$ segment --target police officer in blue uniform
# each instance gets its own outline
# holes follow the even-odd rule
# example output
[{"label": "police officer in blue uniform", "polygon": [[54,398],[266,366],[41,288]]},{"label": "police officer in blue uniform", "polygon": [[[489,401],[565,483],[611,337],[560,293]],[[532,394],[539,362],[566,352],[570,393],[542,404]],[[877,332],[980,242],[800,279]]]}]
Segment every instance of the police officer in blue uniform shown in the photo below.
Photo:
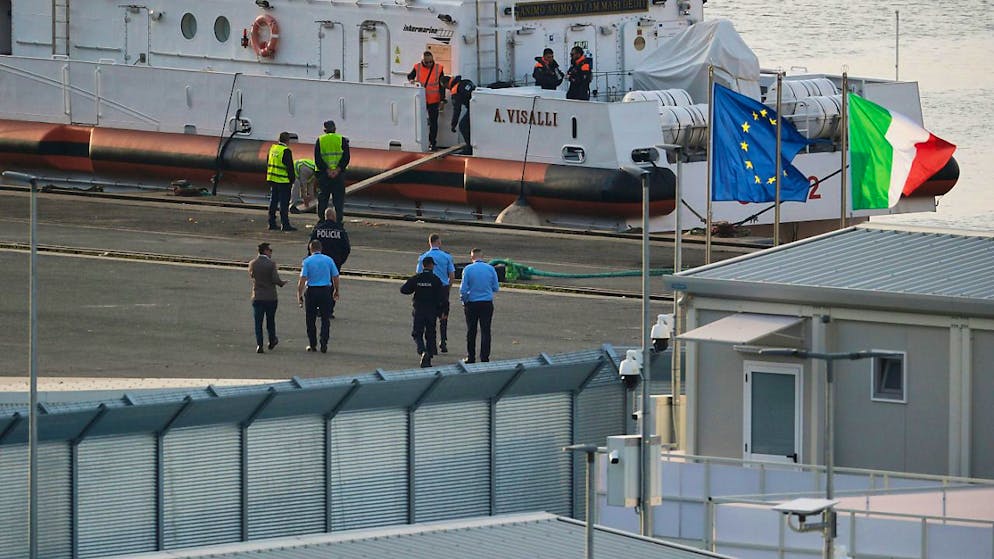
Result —
[{"label": "police officer in blue uniform", "polygon": [[441,281],[444,288],[443,297],[438,316],[440,340],[440,353],[447,353],[447,330],[450,308],[449,297],[451,285],[455,278],[455,268],[453,260],[450,254],[440,248],[441,242],[440,234],[433,233],[428,237],[429,250],[419,256],[416,272],[420,274],[423,270],[422,262],[425,257],[432,257],[434,264],[433,272]]},{"label": "police officer in blue uniform", "polygon": [[[312,231],[310,241],[318,240],[322,247],[321,252],[332,259],[340,273],[350,253],[351,248],[348,234],[341,223],[337,221],[336,211],[332,206],[325,209],[324,219],[317,224]],[[334,312],[335,303],[333,300],[331,307],[331,313],[330,318],[335,318]]]},{"label": "police officer in blue uniform", "polygon": [[330,317],[333,304],[339,297],[339,272],[333,260],[321,252],[322,246],[319,240],[309,242],[310,255],[303,262],[297,290],[299,305],[304,308],[306,302],[306,328],[309,341],[306,351],[315,352],[318,344],[316,328],[316,318],[321,316],[320,349],[322,353],[326,353],[330,335]]},{"label": "police officer in blue uniform", "polygon": [[474,247],[471,252],[472,263],[464,268],[460,288],[460,297],[463,304],[467,325],[467,352],[466,363],[474,363],[476,359],[475,343],[478,325],[481,333],[480,360],[487,363],[490,359],[491,343],[491,323],[494,311],[493,296],[499,289],[498,278],[495,268],[483,260],[482,250]]},{"label": "police officer in blue uniform", "polygon": [[433,257],[427,256],[421,259],[420,266],[422,271],[409,278],[400,288],[400,292],[408,295],[413,294],[412,335],[421,359],[420,367],[431,367],[431,357],[436,354],[436,337],[435,322],[444,296],[444,288],[438,276],[433,272],[435,265]]}]

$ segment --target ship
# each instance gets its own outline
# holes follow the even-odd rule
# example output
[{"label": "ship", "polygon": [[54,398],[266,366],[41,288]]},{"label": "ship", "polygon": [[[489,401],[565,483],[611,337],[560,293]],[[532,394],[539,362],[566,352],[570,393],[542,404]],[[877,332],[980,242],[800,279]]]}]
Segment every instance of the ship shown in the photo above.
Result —
[{"label": "ship", "polygon": [[[267,151],[283,130],[291,133],[294,156],[310,158],[324,121],[333,119],[352,147],[347,181],[364,187],[349,194],[349,207],[361,204],[403,212],[490,216],[515,203],[526,205],[547,223],[624,230],[641,227],[645,187],[651,231],[669,231],[703,225],[707,203],[708,79],[772,106],[780,89],[780,114],[814,142],[793,160],[812,183],[806,202],[783,202],[778,213],[763,203],[714,202],[713,220],[766,228],[776,219],[793,224],[796,237],[837,227],[841,210],[841,75],[793,74],[778,81],[777,72],[765,70],[728,20],[704,20],[704,0],[556,0],[515,2],[503,0],[151,0],[135,5],[100,0],[0,1],[0,168],[34,173],[40,180],[75,185],[155,186],[183,181],[217,193],[264,196]],[[459,75],[478,84],[471,103],[471,155],[430,152],[424,89],[406,77],[427,50],[449,75]],[[536,57],[549,47],[564,69],[573,47],[581,47],[595,66],[590,101],[566,100],[565,87],[544,91],[531,79]],[[849,90],[922,122],[918,83],[874,78],[850,78]],[[881,213],[934,211],[936,199],[954,187],[959,173],[954,159],[924,185],[888,210],[846,211],[853,222]],[[459,146],[464,140],[448,126],[452,109],[442,106],[438,145]]]}]

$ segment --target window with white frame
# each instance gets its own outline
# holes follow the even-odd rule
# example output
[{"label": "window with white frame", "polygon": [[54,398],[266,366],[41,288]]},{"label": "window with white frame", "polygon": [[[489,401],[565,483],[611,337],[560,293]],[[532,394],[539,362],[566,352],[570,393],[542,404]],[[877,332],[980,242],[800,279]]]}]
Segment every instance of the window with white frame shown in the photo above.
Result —
[{"label": "window with white frame", "polygon": [[895,352],[894,356],[874,357],[871,361],[871,399],[875,401],[903,403],[907,403],[907,387],[906,354],[902,352]]}]

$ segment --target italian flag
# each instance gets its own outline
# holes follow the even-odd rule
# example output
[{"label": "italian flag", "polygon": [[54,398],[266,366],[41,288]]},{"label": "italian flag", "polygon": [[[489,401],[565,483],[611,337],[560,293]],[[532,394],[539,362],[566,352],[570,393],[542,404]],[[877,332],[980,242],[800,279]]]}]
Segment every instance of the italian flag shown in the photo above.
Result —
[{"label": "italian flag", "polygon": [[850,93],[848,98],[849,114],[849,145],[851,160],[852,209],[886,209],[896,205],[902,194],[909,195],[929,178],[945,166],[957,147],[937,137],[902,115]]}]

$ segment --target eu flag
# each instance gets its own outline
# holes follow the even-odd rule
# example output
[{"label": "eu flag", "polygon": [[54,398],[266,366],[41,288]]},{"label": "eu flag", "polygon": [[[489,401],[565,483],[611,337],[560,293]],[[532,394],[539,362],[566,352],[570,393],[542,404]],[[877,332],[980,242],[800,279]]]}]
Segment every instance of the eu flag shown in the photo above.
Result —
[{"label": "eu flag", "polygon": [[[776,112],[763,104],[715,83],[713,104],[712,201],[774,202],[776,198]],[[781,122],[781,156],[782,161],[781,200],[805,202],[808,196],[809,180],[789,162],[809,143],[789,121]]]}]

